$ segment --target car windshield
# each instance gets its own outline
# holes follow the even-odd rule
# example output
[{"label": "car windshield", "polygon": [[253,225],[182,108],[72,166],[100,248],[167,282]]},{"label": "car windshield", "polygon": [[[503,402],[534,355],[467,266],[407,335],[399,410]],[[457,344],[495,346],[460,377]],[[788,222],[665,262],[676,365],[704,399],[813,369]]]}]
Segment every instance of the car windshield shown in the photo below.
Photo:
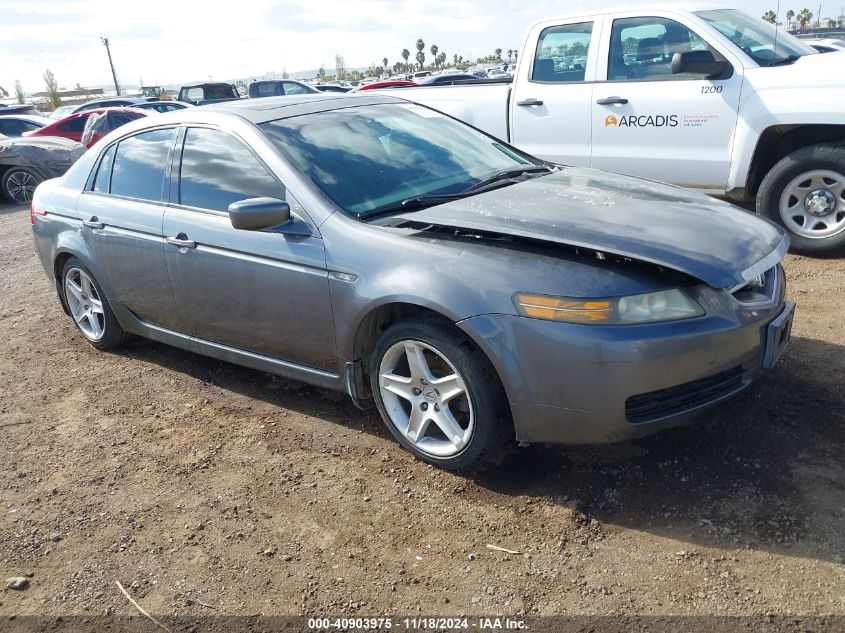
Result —
[{"label": "car windshield", "polygon": [[264,123],[259,126],[284,155],[337,205],[349,213],[362,216],[411,198],[457,194],[497,173],[522,165],[538,165],[542,164],[465,125],[438,112],[413,104],[382,104],[355,107],[310,114]]},{"label": "car windshield", "polygon": [[815,49],[791,35],[760,19],[753,18],[740,11],[734,10],[709,10],[695,13],[728,38],[761,66],[768,67],[792,62],[803,56],[818,53]]}]

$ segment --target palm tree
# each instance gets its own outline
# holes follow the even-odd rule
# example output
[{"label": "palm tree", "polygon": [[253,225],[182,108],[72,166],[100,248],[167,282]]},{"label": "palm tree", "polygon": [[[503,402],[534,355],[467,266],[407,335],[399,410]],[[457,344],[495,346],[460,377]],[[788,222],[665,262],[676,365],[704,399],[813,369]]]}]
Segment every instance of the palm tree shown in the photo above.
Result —
[{"label": "palm tree", "polygon": [[437,65],[439,56],[438,55],[439,47],[435,44],[433,44],[430,49],[430,51],[434,59],[434,63],[436,67]]},{"label": "palm tree", "polygon": [[813,13],[809,9],[805,8],[798,14],[797,18],[801,29],[806,28],[806,25],[811,21],[813,17]]},{"label": "palm tree", "polygon": [[425,59],[425,55],[424,51],[425,47],[425,42],[421,38],[417,40],[416,45],[417,53],[415,57],[420,69],[422,69],[424,64]]},{"label": "palm tree", "polygon": [[775,24],[777,19],[775,12],[769,9],[762,17],[762,19],[771,24]]},{"label": "palm tree", "polygon": [[389,69],[388,66],[388,64],[389,62],[387,57],[384,57],[382,61],[385,72]]},{"label": "palm tree", "polygon": [[440,52],[437,59],[437,63],[438,67],[440,67],[444,66],[446,62],[447,56],[445,52]]},{"label": "palm tree", "polygon": [[790,27],[795,17],[795,12],[791,9],[787,11],[785,16],[787,20],[787,26]]},{"label": "palm tree", "polygon": [[496,61],[501,61],[502,48],[498,48],[494,50]]},{"label": "palm tree", "polygon": [[512,49],[508,49],[507,54],[508,52],[508,61],[510,62],[511,58],[512,60],[513,51]]},{"label": "palm tree", "polygon": [[408,60],[410,56],[410,51],[407,49],[403,49],[401,53],[401,55],[405,62],[406,68],[407,66]]}]

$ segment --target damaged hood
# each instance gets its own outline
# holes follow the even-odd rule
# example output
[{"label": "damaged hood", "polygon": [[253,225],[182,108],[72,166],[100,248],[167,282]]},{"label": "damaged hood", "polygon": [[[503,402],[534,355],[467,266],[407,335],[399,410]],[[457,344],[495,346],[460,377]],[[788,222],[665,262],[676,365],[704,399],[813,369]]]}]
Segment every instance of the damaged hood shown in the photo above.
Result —
[{"label": "damaged hood", "polygon": [[564,168],[558,172],[456,201],[397,216],[398,220],[510,235],[607,253],[651,263],[685,273],[715,288],[728,288],[745,283],[777,264],[788,251],[789,237],[772,223],[724,202],[668,185],[583,168]]}]

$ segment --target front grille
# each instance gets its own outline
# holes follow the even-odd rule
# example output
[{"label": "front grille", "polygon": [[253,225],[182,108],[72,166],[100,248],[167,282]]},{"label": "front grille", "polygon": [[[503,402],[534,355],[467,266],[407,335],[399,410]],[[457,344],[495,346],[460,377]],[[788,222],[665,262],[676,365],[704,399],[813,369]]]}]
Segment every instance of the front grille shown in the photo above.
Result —
[{"label": "front grille", "polygon": [[712,376],[677,386],[629,397],[626,402],[626,418],[631,423],[643,423],[666,417],[683,413],[716,400],[734,391],[742,386],[743,369],[739,366]]}]

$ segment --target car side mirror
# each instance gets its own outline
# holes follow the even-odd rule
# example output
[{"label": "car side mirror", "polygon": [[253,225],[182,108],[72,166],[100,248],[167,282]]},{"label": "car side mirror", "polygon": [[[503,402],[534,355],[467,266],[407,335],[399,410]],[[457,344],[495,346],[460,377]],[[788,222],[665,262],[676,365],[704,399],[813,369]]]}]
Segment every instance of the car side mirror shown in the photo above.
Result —
[{"label": "car side mirror", "polygon": [[728,62],[725,60],[717,60],[712,51],[691,51],[674,54],[671,63],[671,72],[674,74],[680,74],[685,73],[698,75],[702,75],[707,78],[713,78],[722,75],[728,67]]},{"label": "car side mirror", "polygon": [[292,217],[289,204],[282,200],[266,197],[246,199],[229,204],[228,210],[230,221],[233,227],[238,230],[257,231],[279,226],[291,222]]}]

